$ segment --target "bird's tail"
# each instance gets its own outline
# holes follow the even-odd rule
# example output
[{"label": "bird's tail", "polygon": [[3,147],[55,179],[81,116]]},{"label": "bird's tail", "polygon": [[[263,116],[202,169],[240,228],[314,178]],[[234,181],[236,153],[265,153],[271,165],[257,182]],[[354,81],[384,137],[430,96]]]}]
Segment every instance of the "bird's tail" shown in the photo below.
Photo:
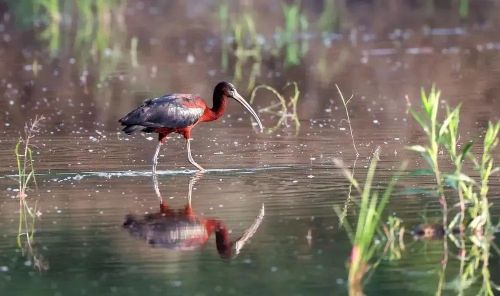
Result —
[{"label": "bird's tail", "polygon": [[137,109],[130,112],[119,120],[120,124],[124,126],[122,130],[127,134],[129,135],[136,131],[140,129],[142,127],[139,125],[137,125],[138,121],[136,117],[137,117]]},{"label": "bird's tail", "polygon": [[128,125],[123,128],[123,132],[124,132],[129,135],[138,130],[142,128],[141,126],[137,125]]}]

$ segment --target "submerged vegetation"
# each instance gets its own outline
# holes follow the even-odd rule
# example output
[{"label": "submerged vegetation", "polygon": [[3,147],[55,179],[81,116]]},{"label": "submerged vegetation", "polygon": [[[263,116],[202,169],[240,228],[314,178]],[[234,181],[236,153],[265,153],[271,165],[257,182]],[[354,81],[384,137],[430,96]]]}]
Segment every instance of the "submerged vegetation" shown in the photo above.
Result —
[{"label": "submerged vegetation", "polygon": [[401,259],[403,250],[405,252],[405,245],[404,241],[405,229],[402,219],[394,216],[389,216],[387,221],[382,226],[384,233],[386,244],[384,250],[387,260],[392,261]]}]

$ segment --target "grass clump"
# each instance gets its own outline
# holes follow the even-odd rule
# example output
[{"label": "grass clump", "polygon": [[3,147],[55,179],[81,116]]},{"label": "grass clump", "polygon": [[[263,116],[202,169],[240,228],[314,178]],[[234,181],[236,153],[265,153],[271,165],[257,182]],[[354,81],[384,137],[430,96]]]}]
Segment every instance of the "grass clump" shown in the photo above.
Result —
[{"label": "grass clump", "polygon": [[464,188],[464,193],[469,199],[473,198],[474,203],[471,209],[471,216],[474,218],[469,225],[471,228],[478,230],[484,229],[484,226],[491,226],[492,224],[491,218],[489,214],[489,203],[488,199],[489,183],[491,175],[500,170],[499,166],[494,168],[493,150],[497,147],[499,141],[498,136],[500,129],[500,121],[495,124],[491,122],[488,123],[488,128],[485,135],[483,145],[483,152],[479,163],[473,158],[476,168],[480,174],[480,178],[479,193],[478,195],[471,194],[474,182],[469,182],[468,186]]},{"label": "grass clump", "polygon": [[494,161],[492,153],[498,144],[498,136],[500,129],[500,121],[495,124],[489,121],[483,144],[483,151],[479,162],[473,157],[470,158],[473,162],[477,171],[479,171],[480,182],[476,182],[470,178],[466,176],[457,189],[459,193],[464,195],[467,200],[471,201],[471,206],[468,208],[467,215],[470,220],[468,227],[471,233],[467,238],[473,244],[467,244],[463,238],[460,242],[460,248],[462,251],[462,256],[460,256],[460,273],[458,279],[460,294],[479,278],[483,279],[478,294],[491,296],[495,295],[494,289],[499,290],[500,288],[494,284],[491,278],[489,267],[491,248],[495,249],[499,254],[500,252],[494,241],[494,236],[498,226],[493,224],[490,212],[490,204],[488,195],[489,187],[489,181],[492,174],[499,171],[498,167],[494,168]]},{"label": "grass clump", "polygon": [[[482,232],[486,225],[492,226],[489,213],[488,192],[490,176],[499,169],[494,167],[493,152],[498,143],[498,135],[500,128],[500,122],[495,123],[489,122],[483,143],[483,151],[479,161],[471,154],[472,142],[468,142],[460,149],[459,137],[460,105],[452,109],[446,105],[446,112],[444,120],[440,121],[438,115],[440,92],[433,86],[427,95],[423,89],[421,93],[422,112],[418,112],[412,109],[410,111],[413,117],[422,128],[427,138],[427,144],[410,146],[408,149],[418,152],[429,165],[435,177],[438,192],[443,209],[443,226],[451,228],[458,226],[463,229],[464,224],[476,232]],[[447,223],[448,210],[445,192],[445,187],[453,188],[458,194],[460,211],[451,222]],[[464,164],[467,159],[471,160],[473,167],[479,174],[479,180],[475,180],[464,172]],[[447,159],[453,167],[453,172],[443,172],[440,167],[440,158]],[[441,151],[446,153],[441,156]]]},{"label": "grass clump", "polygon": [[[350,182],[348,194],[343,210],[338,207],[333,207],[339,218],[339,225],[345,229],[352,245],[349,268],[348,281],[349,295],[363,295],[362,289],[363,283],[366,273],[370,270],[374,270],[380,260],[374,260],[381,245],[376,243],[375,236],[383,230],[387,240],[386,246],[382,252],[389,254],[389,260],[395,260],[401,258],[401,252],[404,248],[403,238],[404,232],[404,228],[401,220],[394,217],[390,217],[388,222],[385,226],[382,219],[383,213],[402,170],[407,164],[404,162],[399,172],[391,178],[391,180],[380,197],[379,192],[373,189],[373,181],[380,152],[380,147],[377,148],[371,160],[363,189],[354,176],[354,173],[359,155],[355,140],[348,109],[348,105],[353,96],[346,100],[343,95],[337,84],[336,87],[344,107],[348,124],[353,147],[356,156],[351,170],[347,169],[340,159],[334,159],[334,162],[337,167],[341,168],[345,176]],[[358,205],[359,212],[355,233],[346,218],[349,206],[352,201]],[[360,198],[352,198],[353,188]]]},{"label": "grass clump", "polygon": [[[446,112],[443,121],[438,120],[440,93],[434,86],[427,95],[423,89],[421,93],[422,112],[410,109],[412,115],[423,130],[427,138],[427,144],[410,146],[409,149],[417,152],[426,160],[435,177],[439,197],[442,205],[443,219],[443,227],[446,233],[460,250],[460,273],[455,281],[454,286],[460,295],[475,282],[478,278],[482,278],[482,284],[479,291],[479,295],[494,295],[493,289],[494,285],[490,278],[489,265],[490,249],[494,246],[493,242],[495,227],[491,219],[490,204],[488,194],[490,177],[500,169],[494,166],[493,152],[498,144],[498,136],[500,129],[500,122],[495,123],[489,122],[487,130],[484,137],[482,153],[478,160],[471,152],[473,142],[467,142],[459,149],[460,145],[459,141],[460,135],[459,125],[460,119],[460,106],[453,108],[446,105]],[[449,193],[448,187],[458,194],[459,210],[449,224],[447,219],[448,215],[447,200],[455,196],[444,196]],[[437,295],[444,287],[444,278],[448,257],[448,250],[445,238],[444,243],[444,254]],[[465,173],[464,167],[470,159],[470,163],[478,176],[472,177]],[[445,172],[441,170],[440,163],[446,160],[452,165],[452,172]],[[458,228],[460,231],[460,238],[455,238],[452,230]]]},{"label": "grass clump", "polygon": [[[354,233],[348,221],[344,221],[343,226],[346,230],[352,246],[349,264],[349,273],[348,277],[349,295],[363,295],[362,290],[363,279],[368,271],[373,268],[379,263],[374,263],[374,259],[380,245],[376,243],[375,236],[380,230],[382,223],[382,216],[388,202],[393,191],[400,174],[399,172],[394,175],[385,189],[381,194],[378,190],[373,190],[373,181],[379,156],[379,149],[378,147],[371,160],[363,187],[359,183],[352,175],[350,171],[344,167],[341,161],[337,159],[335,161],[336,165],[342,168],[344,174],[359,195],[358,211],[358,217]],[[340,218],[345,214],[337,207],[334,209]]]}]

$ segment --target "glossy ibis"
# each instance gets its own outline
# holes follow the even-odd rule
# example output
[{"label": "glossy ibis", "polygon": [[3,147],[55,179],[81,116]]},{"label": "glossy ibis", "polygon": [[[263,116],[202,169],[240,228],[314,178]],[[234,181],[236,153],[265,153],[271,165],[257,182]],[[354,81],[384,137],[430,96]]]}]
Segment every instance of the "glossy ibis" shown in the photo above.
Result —
[{"label": "glossy ibis", "polygon": [[156,149],[153,160],[153,174],[156,174],[156,168],[158,161],[158,156],[161,145],[165,142],[167,135],[173,132],[183,135],[186,141],[188,156],[188,160],[201,171],[204,171],[203,167],[196,163],[191,154],[190,144],[191,138],[191,129],[201,122],[212,121],[221,117],[224,113],[227,104],[228,98],[234,99],[246,108],[255,119],[261,131],[263,128],[260,120],[257,114],[239,93],[231,83],[225,82],[221,82],[216,85],[213,95],[213,105],[210,109],[203,99],[197,95],[176,93],[164,95],[160,97],[146,100],[143,104],[123,117],[118,121],[124,126],[123,130],[126,134],[130,134],[138,130],[148,133],[158,133],[159,142]]}]

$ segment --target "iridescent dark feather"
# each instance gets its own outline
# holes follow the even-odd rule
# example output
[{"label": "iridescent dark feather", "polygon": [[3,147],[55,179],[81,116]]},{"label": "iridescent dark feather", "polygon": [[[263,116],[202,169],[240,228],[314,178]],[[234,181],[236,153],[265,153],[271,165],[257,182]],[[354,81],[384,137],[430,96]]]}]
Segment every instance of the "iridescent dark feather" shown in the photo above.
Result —
[{"label": "iridescent dark feather", "polygon": [[199,97],[188,94],[169,94],[161,97],[147,100],[140,106],[119,120],[120,123],[124,126],[123,131],[128,134],[140,129],[145,132],[153,132],[158,128],[167,128],[176,129],[185,128],[195,124],[203,114],[205,109],[203,101]]}]

